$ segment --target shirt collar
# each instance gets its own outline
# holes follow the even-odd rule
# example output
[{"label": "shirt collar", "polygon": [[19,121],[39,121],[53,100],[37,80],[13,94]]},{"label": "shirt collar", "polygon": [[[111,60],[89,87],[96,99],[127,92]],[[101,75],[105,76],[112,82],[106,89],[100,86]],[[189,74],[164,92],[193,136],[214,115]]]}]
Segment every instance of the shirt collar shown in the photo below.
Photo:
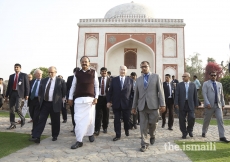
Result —
[{"label": "shirt collar", "polygon": [[89,70],[90,72],[91,70],[90,66],[86,71],[81,68],[80,67],[79,71],[83,70],[81,71],[85,72]]}]

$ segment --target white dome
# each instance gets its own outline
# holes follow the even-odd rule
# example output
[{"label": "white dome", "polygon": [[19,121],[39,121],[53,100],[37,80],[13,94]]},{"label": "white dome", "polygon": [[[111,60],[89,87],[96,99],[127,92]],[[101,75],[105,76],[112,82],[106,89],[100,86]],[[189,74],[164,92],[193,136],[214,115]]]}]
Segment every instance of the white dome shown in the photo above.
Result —
[{"label": "white dome", "polygon": [[122,16],[135,15],[141,15],[145,18],[154,18],[152,11],[150,8],[142,4],[131,2],[132,3],[127,3],[116,6],[109,10],[106,14],[104,18],[114,18]]}]

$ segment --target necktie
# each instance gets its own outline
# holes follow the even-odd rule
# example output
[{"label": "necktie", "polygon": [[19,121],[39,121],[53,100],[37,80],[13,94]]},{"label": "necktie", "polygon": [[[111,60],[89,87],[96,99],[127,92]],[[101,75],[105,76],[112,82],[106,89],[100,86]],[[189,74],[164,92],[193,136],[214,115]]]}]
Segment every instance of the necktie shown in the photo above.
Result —
[{"label": "necktie", "polygon": [[216,83],[215,82],[211,83],[213,84],[213,86],[215,93],[215,103],[217,103],[218,102],[217,97],[217,90]]},{"label": "necktie", "polygon": [[49,92],[51,84],[52,78],[50,78],[50,80],[47,86],[45,94],[45,101],[49,101]]},{"label": "necktie", "polygon": [[188,98],[188,82],[185,82],[186,90],[186,101]]},{"label": "necktie", "polygon": [[37,81],[36,79],[35,84],[31,93],[30,99],[33,100],[34,99],[37,88],[38,84],[38,79]]},{"label": "necktie", "polygon": [[144,76],[144,88],[146,88],[148,83],[148,75],[146,73]]},{"label": "necktie", "polygon": [[18,73],[16,73],[16,74],[13,86],[13,90],[17,90],[16,89],[18,78]]},{"label": "necktie", "polygon": [[101,95],[104,95],[104,77],[102,78],[101,89]]},{"label": "necktie", "polygon": [[121,77],[121,82],[120,80],[121,88],[122,90],[123,88],[123,77]]}]

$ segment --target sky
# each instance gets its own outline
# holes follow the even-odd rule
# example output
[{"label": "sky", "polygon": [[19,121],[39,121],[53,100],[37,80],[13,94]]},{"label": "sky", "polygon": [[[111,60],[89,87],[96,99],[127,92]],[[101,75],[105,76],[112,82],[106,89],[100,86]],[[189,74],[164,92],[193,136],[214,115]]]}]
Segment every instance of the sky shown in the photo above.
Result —
[{"label": "sky", "polygon": [[[22,72],[29,73],[33,68],[57,66],[57,75],[62,75],[65,80],[72,74],[73,69],[76,65],[76,59],[78,32],[78,25],[79,19],[90,18],[103,18],[108,10],[118,5],[131,2],[131,0],[77,0],[0,0],[0,75],[4,80],[8,80],[10,74],[14,73],[14,64],[19,62],[22,66]],[[138,1],[138,0],[133,3],[141,3],[151,7],[154,14],[154,18],[160,18],[183,19],[186,24],[185,29],[185,54],[186,58],[195,53],[199,53],[205,67],[207,57],[212,57],[219,63],[228,61],[230,56],[229,46],[230,42],[230,25],[229,20],[230,10],[229,8],[230,4],[229,0],[144,0]]]}]

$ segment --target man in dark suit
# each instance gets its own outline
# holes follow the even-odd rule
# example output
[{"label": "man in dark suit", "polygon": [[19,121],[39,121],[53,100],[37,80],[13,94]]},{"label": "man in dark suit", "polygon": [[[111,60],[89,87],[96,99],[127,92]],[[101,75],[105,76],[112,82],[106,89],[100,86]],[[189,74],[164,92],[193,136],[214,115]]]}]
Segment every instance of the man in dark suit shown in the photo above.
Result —
[{"label": "man in dark suit", "polygon": [[[65,103],[63,105],[61,110],[62,114],[63,122],[61,123],[66,123],[67,121],[67,115],[66,102],[68,100],[65,100]],[[58,75],[59,78],[63,79],[63,76],[62,75]]]},{"label": "man in dark suit", "polygon": [[174,86],[172,82],[170,82],[171,77],[170,74],[166,74],[165,77],[165,82],[163,82],[164,94],[165,96],[166,110],[163,114],[162,112],[162,128],[166,127],[165,126],[166,120],[165,116],[167,112],[167,110],[169,111],[168,120],[168,129],[170,130],[174,130],[172,129],[174,120],[173,113],[174,94]]},{"label": "man in dark suit", "polygon": [[98,77],[99,85],[99,96],[98,101],[96,105],[96,111],[95,126],[95,130],[94,135],[98,136],[100,132],[101,124],[102,123],[103,123],[102,128],[103,126],[103,133],[107,133],[107,129],[109,121],[109,110],[107,107],[107,101],[106,96],[108,93],[110,81],[110,79],[111,78],[107,77],[107,68],[103,67],[100,70],[101,77]]},{"label": "man in dark suit", "polygon": [[10,114],[10,119],[11,125],[6,129],[12,129],[16,128],[15,121],[15,113],[16,111],[21,120],[21,128],[25,123],[25,119],[20,109],[20,106],[23,98],[26,100],[28,100],[29,92],[30,91],[29,82],[27,74],[19,72],[21,71],[21,65],[17,63],[17,64],[14,65],[15,74],[10,75],[5,98],[7,100],[9,96]]},{"label": "man in dark suit", "polygon": [[107,107],[110,108],[112,104],[112,106],[114,115],[115,116],[114,121],[114,128],[116,133],[116,137],[112,139],[114,140],[112,141],[116,141],[120,139],[121,135],[121,120],[120,122],[121,116],[121,112],[123,116],[124,126],[126,136],[129,136],[129,120],[131,111],[133,94],[133,81],[129,76],[125,76],[127,72],[127,67],[125,66],[120,66],[120,76],[114,77],[111,82],[110,88],[109,89],[109,93],[107,98],[108,104],[107,102]]},{"label": "man in dark suit", "polygon": [[[73,72],[74,75],[68,77],[67,80],[66,86],[67,88],[66,99],[69,100],[69,94],[72,84],[72,83],[76,70],[80,68],[75,68],[74,67]],[[74,132],[75,128],[74,113],[74,106],[70,106],[71,114],[72,122],[73,126],[73,130],[70,131],[73,132]],[[73,101],[75,99],[74,97]]]},{"label": "man in dark suit", "polygon": [[33,122],[32,131],[30,132],[33,132],[33,130],[36,126],[38,122],[39,118],[40,110],[39,111],[40,106],[39,99],[38,101],[38,96],[39,88],[42,77],[43,72],[39,69],[37,69],[34,71],[34,75],[36,79],[31,80],[30,83],[30,92],[28,101],[29,111],[31,118]]},{"label": "man in dark suit", "polygon": [[[198,107],[198,100],[196,87],[194,83],[192,82],[190,82],[190,74],[188,73],[184,73],[182,77],[183,77],[183,82],[180,82],[177,86],[175,96],[174,105],[175,103],[175,108],[179,108],[179,121],[180,129],[182,133],[182,138],[185,140],[188,133],[190,137],[193,137],[193,129],[195,121],[195,107]],[[188,124],[186,128],[186,115],[187,117],[187,122]]]},{"label": "man in dark suit", "polygon": [[3,98],[4,98],[6,94],[6,90],[7,88],[5,84],[3,82],[3,78],[0,78],[0,109],[2,107],[3,103]]},{"label": "man in dark suit", "polygon": [[172,75],[172,82],[178,84],[179,82],[177,79],[176,80],[174,75]]},{"label": "man in dark suit", "polygon": [[60,131],[60,112],[65,101],[66,89],[66,85],[64,80],[55,76],[57,72],[56,67],[52,66],[48,69],[49,77],[42,79],[39,88],[39,94],[38,94],[40,105],[40,115],[39,120],[36,126],[33,130],[32,134],[32,138],[29,140],[36,143],[40,143],[40,137],[45,127],[46,122],[49,115],[50,115],[51,119],[52,127],[52,141],[56,141]]}]

